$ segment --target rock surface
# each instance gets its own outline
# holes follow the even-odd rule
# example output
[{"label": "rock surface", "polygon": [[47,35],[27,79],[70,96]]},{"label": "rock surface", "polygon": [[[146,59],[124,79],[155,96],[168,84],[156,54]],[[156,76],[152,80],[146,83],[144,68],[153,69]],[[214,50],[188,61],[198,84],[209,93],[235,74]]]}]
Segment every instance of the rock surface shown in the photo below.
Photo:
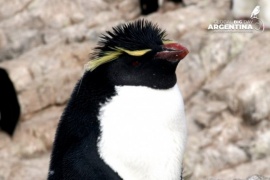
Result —
[{"label": "rock surface", "polygon": [[50,153],[57,123],[73,88],[84,71],[84,65],[88,60],[91,50],[98,40],[99,35],[113,26],[123,22],[144,18],[154,21],[167,31],[168,37],[178,41],[188,47],[190,53],[180,64],[177,70],[178,81],[185,100],[189,133],[184,163],[186,173],[192,173],[191,179],[244,179],[256,174],[270,178],[270,69],[269,52],[270,32],[256,33],[214,33],[207,31],[207,27],[213,20],[230,18],[229,1],[191,0],[186,0],[186,7],[167,1],[159,11],[148,16],[141,17],[137,0],[126,1],[122,0],[100,0],[93,2],[82,0],[69,1],[65,0],[46,1],[26,0],[21,1],[13,0],[8,1],[0,0],[0,66],[7,69],[17,91],[22,110],[22,114],[19,125],[13,138],[9,137],[0,131],[0,180],[24,180],[32,179],[39,180],[46,179]]}]

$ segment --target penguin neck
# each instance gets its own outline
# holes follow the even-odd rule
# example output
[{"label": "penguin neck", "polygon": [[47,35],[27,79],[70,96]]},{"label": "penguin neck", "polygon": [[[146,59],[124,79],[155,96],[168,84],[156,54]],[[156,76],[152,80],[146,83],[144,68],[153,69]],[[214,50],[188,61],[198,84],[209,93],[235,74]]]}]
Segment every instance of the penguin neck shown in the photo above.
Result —
[{"label": "penguin neck", "polygon": [[91,71],[87,71],[80,80],[77,84],[76,89],[75,87],[74,93],[78,93],[76,94],[83,97],[88,97],[93,96],[93,94],[97,96],[94,98],[98,98],[98,95],[103,95],[107,93],[108,92],[113,92],[114,90],[114,85],[110,83],[108,79],[105,74],[100,71],[97,70],[92,72]]},{"label": "penguin neck", "polygon": [[128,84],[121,84],[123,83],[113,81],[109,74],[107,73],[106,68],[99,67],[93,71],[87,71],[80,80],[77,84],[73,92],[72,97],[70,100],[72,105],[76,108],[82,110],[89,111],[88,107],[84,105],[90,104],[97,103],[96,106],[105,102],[115,95],[116,95],[116,86],[140,86],[147,87],[151,89],[162,90],[170,89],[176,85],[176,75],[172,77],[168,78],[159,78],[159,84],[151,83],[149,78],[149,83],[146,85],[141,85],[137,83],[133,84],[132,83]]},{"label": "penguin neck", "polygon": [[[98,71],[87,71],[83,76],[78,82],[72,94],[67,107],[66,113],[73,112],[75,108],[77,113],[78,112],[82,114],[89,114],[89,109],[95,109],[95,112],[98,111],[100,104],[104,103],[113,96],[114,96],[116,92],[115,89],[114,85],[110,84],[107,78]],[[69,115],[74,116],[74,113]]]},{"label": "penguin neck", "polygon": [[167,69],[168,68],[162,67],[163,68],[155,67],[151,67],[145,68],[145,71],[144,71],[140,69],[134,70],[135,69],[128,70],[130,69],[126,69],[119,71],[119,68],[114,67],[112,64],[108,63],[96,69],[90,74],[89,74],[94,81],[98,81],[104,83],[102,85],[106,84],[108,86],[141,86],[148,87],[154,89],[161,89],[165,90],[174,87],[177,81],[176,75],[175,73],[175,69],[171,67]]}]

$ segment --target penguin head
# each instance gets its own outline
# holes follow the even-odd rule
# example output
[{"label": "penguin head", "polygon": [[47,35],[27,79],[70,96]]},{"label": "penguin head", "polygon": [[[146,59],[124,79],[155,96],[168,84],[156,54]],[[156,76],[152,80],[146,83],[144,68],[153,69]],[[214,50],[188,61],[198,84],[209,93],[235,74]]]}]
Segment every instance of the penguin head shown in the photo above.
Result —
[{"label": "penguin head", "polygon": [[112,31],[108,31],[101,36],[98,47],[95,48],[94,59],[89,61],[89,71],[94,72],[100,72],[105,73],[107,79],[114,85],[122,85],[145,86],[157,89],[166,89],[175,85],[176,81],[176,76],[175,71],[178,64],[188,53],[188,50],[183,46],[170,40],[166,39],[165,32],[156,25],[146,20],[139,20],[132,23],[125,24],[114,27]]}]

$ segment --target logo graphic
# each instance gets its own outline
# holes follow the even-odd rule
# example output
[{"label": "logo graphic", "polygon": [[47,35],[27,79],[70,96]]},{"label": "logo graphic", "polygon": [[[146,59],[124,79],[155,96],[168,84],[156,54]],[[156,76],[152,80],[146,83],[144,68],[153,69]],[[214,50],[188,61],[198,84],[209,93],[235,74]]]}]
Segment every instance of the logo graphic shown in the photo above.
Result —
[{"label": "logo graphic", "polygon": [[252,19],[253,18],[257,18],[258,13],[259,15],[260,10],[260,6],[256,6],[252,12],[250,18]]},{"label": "logo graphic", "polygon": [[254,29],[260,31],[262,31],[263,33],[264,29],[264,23],[256,16],[259,14],[260,10],[260,6],[256,6],[252,12],[250,17],[252,21],[253,19],[254,23]]},{"label": "logo graphic", "polygon": [[257,17],[260,12],[260,6],[256,6],[252,12],[249,20],[217,20],[210,24],[209,23],[208,30],[212,30],[215,32],[234,32],[232,33],[239,32],[243,32],[247,33],[249,32],[253,32],[253,30],[264,32],[264,24],[262,20],[261,20]]}]

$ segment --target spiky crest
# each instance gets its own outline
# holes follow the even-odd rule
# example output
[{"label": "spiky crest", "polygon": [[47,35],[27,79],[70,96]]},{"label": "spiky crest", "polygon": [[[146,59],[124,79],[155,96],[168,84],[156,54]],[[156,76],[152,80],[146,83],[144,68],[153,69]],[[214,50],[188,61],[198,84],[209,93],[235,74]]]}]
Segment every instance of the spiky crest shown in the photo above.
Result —
[{"label": "spiky crest", "polygon": [[141,56],[145,54],[150,51],[154,50],[157,46],[161,45],[167,41],[169,41],[165,38],[166,34],[165,31],[161,30],[157,25],[152,23],[149,21],[142,19],[131,23],[123,24],[117,26],[111,29],[113,31],[106,31],[106,34],[103,34],[93,54],[93,59],[89,61],[88,67],[92,72],[96,68],[102,64],[112,61],[116,59],[121,55],[125,53],[131,56]]}]

